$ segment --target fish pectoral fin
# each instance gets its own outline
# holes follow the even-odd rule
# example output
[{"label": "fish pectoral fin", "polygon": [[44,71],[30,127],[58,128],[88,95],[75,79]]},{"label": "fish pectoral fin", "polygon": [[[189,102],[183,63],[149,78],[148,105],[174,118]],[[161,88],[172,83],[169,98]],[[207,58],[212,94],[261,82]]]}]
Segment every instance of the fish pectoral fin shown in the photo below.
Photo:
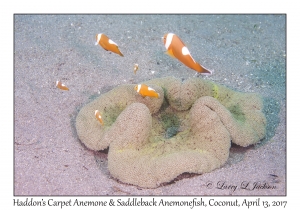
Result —
[{"label": "fish pectoral fin", "polygon": [[176,57],[174,55],[172,51],[173,50],[169,50],[164,53],[174,58]]},{"label": "fish pectoral fin", "polygon": [[146,96],[146,95],[140,93],[140,97],[141,95],[144,99]]},{"label": "fish pectoral fin", "polygon": [[101,42],[99,42],[99,44],[104,50],[109,51],[107,48],[107,46]]}]

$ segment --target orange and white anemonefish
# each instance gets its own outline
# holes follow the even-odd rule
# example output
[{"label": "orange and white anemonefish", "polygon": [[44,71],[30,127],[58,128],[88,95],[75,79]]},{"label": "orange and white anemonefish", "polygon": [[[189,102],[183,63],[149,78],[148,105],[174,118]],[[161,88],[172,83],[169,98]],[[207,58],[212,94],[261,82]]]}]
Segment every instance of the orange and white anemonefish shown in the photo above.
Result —
[{"label": "orange and white anemonefish", "polygon": [[153,89],[144,84],[139,84],[135,86],[134,89],[135,90],[143,97],[147,97],[146,96],[158,98],[160,97],[160,94],[158,93]]},{"label": "orange and white anemonefish", "polygon": [[69,90],[68,87],[65,86],[61,81],[57,81],[56,83],[56,87],[62,90],[67,90],[68,91]]},{"label": "orange and white anemonefish", "polygon": [[188,49],[182,41],[178,36],[172,33],[167,33],[169,34],[165,34],[163,38],[164,44],[167,50],[166,53],[167,54],[174,58],[176,58],[181,62],[190,68],[202,74],[209,74],[213,73],[211,71],[206,69],[194,60],[190,53]]},{"label": "orange and white anemonefish", "polygon": [[102,117],[99,111],[97,110],[95,110],[95,116],[98,121],[99,121],[101,125],[104,125],[104,123],[102,119]]},{"label": "orange and white anemonefish", "polygon": [[138,69],[139,64],[138,66],[138,64],[134,64],[134,73],[135,75]]},{"label": "orange and white anemonefish", "polygon": [[120,55],[120,56],[124,56],[123,55],[120,51],[117,44],[110,39],[104,34],[97,34],[96,37],[96,41],[95,45],[99,44],[102,47],[106,50],[109,51],[113,52]]}]

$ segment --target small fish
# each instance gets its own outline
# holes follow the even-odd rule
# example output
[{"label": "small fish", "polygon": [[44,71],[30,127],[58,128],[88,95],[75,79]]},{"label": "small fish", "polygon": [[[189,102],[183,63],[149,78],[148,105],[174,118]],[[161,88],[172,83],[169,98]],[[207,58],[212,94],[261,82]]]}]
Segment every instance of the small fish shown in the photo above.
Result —
[{"label": "small fish", "polygon": [[163,38],[164,44],[167,50],[166,53],[172,57],[177,59],[188,67],[202,74],[206,74],[208,75],[212,73],[211,71],[206,69],[194,60],[190,53],[188,49],[182,41],[178,36],[172,33],[167,33],[169,34],[165,34]]},{"label": "small fish", "polygon": [[158,93],[153,89],[144,84],[139,84],[135,86],[134,89],[135,90],[143,97],[147,97],[146,96],[158,98],[160,97],[160,94]]},{"label": "small fish", "polygon": [[95,115],[96,119],[100,122],[101,125],[104,125],[101,114],[100,113],[98,110],[95,110]]},{"label": "small fish", "polygon": [[57,81],[56,83],[56,87],[62,90],[67,90],[68,91],[69,90],[68,87],[65,86],[61,81]]},{"label": "small fish", "polygon": [[104,34],[97,34],[96,37],[96,41],[95,45],[99,45],[98,44],[102,47],[107,51],[110,51],[120,55],[120,56],[124,56],[123,55],[120,51],[117,44],[110,39]]},{"label": "small fish", "polygon": [[138,69],[139,64],[138,66],[138,64],[134,64],[134,73],[135,75]]}]

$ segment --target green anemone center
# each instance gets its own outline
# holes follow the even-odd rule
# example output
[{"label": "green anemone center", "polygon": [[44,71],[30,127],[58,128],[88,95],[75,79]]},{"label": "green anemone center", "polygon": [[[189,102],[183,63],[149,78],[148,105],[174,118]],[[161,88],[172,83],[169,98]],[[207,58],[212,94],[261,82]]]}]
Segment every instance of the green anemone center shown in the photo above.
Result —
[{"label": "green anemone center", "polygon": [[165,132],[164,136],[168,139],[176,135],[178,132],[180,124],[179,117],[172,113],[162,113],[160,117],[160,120],[162,124],[162,126]]}]

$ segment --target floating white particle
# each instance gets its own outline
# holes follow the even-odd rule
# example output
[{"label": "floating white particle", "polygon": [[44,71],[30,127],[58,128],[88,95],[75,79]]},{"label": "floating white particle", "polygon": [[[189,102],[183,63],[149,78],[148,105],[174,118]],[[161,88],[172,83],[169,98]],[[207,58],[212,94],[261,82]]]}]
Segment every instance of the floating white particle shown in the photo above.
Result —
[{"label": "floating white particle", "polygon": [[154,74],[155,72],[156,71],[151,71],[151,74]]}]

